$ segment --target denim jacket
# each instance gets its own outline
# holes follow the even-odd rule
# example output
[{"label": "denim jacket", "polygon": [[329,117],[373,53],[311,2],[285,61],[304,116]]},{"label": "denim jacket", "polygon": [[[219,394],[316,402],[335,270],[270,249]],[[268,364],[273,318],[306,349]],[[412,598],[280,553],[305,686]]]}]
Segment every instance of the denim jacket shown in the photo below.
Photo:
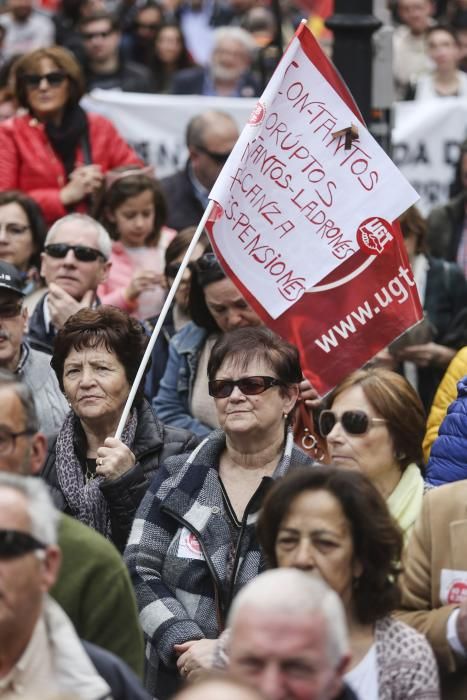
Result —
[{"label": "denim jacket", "polygon": [[199,436],[204,437],[210,433],[212,429],[192,417],[190,413],[191,398],[200,354],[208,334],[206,330],[191,322],[174,335],[169,344],[169,356],[165,372],[160,384],[159,390],[152,402],[153,408],[159,419],[165,424],[189,430]]}]

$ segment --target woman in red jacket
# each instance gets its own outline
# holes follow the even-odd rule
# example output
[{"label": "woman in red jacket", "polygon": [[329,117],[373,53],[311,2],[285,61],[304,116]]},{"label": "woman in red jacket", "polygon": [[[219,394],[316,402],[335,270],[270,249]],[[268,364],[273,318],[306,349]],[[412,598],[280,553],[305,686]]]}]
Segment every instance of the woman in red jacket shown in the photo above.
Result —
[{"label": "woman in red jacket", "polygon": [[121,165],[141,162],[133,150],[126,144],[110,121],[99,115],[85,113],[78,103],[85,90],[80,66],[69,51],[61,47],[50,47],[31,52],[23,56],[16,65],[16,95],[18,103],[27,110],[27,114],[16,116],[0,124],[0,190],[19,189],[34,198],[41,207],[48,225],[71,211],[86,212],[93,195],[100,188],[105,171]]}]

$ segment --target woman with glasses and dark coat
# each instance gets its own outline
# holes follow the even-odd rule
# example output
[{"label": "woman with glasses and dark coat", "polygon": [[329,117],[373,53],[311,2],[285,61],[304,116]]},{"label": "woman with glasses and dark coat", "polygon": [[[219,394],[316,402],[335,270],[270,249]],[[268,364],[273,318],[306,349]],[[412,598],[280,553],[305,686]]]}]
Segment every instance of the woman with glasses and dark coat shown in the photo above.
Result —
[{"label": "woman with glasses and dark coat", "polygon": [[380,368],[371,368],[356,371],[348,376],[331,394],[327,403],[331,409],[322,411],[319,418],[320,433],[325,437],[331,462],[337,466],[361,471],[370,479],[386,501],[390,512],[402,530],[407,540],[421,507],[425,486],[421,471],[423,464],[422,442],[424,435],[426,418],[423,406],[417,393],[404,377],[394,372]]},{"label": "woman with glasses and dark coat", "polygon": [[144,379],[141,384],[120,439],[114,437],[122,412],[142,359],[148,340],[145,330],[139,322],[115,307],[101,306],[94,309],[83,309],[71,316],[56,336],[51,363],[61,388],[70,406],[70,410],[54,443],[50,446],[42,476],[51,488],[56,505],[62,510],[111,539],[121,551],[125,546],[136,510],[155,472],[167,458],[194,448],[198,441],[187,431],[166,427],[156,419],[142,394]]},{"label": "woman with glasses and dark coat", "polygon": [[190,677],[197,669],[211,665],[216,639],[223,628],[232,598],[240,588],[262,570],[263,563],[255,532],[255,525],[263,498],[274,480],[285,474],[293,466],[312,466],[312,460],[294,445],[291,421],[302,377],[297,349],[264,327],[246,327],[223,333],[213,347],[207,367],[208,390],[215,403],[220,429],[213,432],[190,454],[168,459],[151,484],[138,510],[125,553],[140,609],[140,618],[146,638],[147,672],[146,684],[151,693],[160,698],[168,697],[183,678]]},{"label": "woman with glasses and dark coat", "polygon": [[126,144],[110,121],[100,115],[86,114],[78,103],[84,93],[84,81],[79,63],[68,50],[62,47],[50,47],[36,50],[21,57],[15,65],[15,89],[17,102],[28,112],[13,117],[0,124],[0,191],[18,189],[32,197],[40,206],[48,225],[71,211],[86,212],[93,196],[101,186],[104,172],[121,165],[140,162],[133,150]]}]

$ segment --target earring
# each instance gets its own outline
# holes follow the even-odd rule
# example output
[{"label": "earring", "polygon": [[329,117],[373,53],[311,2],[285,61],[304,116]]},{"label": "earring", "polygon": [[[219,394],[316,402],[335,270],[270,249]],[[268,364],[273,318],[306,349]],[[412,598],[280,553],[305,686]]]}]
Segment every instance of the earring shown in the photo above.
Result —
[{"label": "earring", "polygon": [[283,415],[284,420],[286,421],[288,418],[288,413],[284,412]]}]

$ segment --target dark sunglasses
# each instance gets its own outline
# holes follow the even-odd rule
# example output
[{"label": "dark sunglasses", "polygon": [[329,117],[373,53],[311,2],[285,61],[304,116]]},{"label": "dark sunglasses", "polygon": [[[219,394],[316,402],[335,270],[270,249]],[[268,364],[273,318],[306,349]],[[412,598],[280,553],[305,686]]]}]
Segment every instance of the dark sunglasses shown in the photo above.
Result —
[{"label": "dark sunglasses", "polygon": [[220,153],[211,151],[203,146],[199,145],[196,146],[197,150],[205,154],[214,161],[219,164],[224,164],[227,160],[230,155],[231,151],[224,153]]},{"label": "dark sunglasses", "polygon": [[50,87],[58,87],[67,79],[67,75],[61,71],[52,71],[45,74],[26,74],[24,77],[24,81],[27,87],[37,89],[40,85],[44,79]]},{"label": "dark sunglasses", "polygon": [[340,422],[346,433],[350,435],[363,435],[374,425],[387,424],[387,420],[380,418],[370,418],[363,410],[352,410],[344,411],[339,418],[333,410],[323,410],[319,417],[319,428],[320,434],[324,437],[328,436],[336,424]]},{"label": "dark sunglasses", "polygon": [[160,24],[156,23],[149,23],[135,22],[135,27],[138,29],[145,29],[153,31],[156,31],[160,26]]},{"label": "dark sunglasses", "polygon": [[[0,303],[0,318],[12,318],[16,317],[21,313],[22,309],[22,302],[17,303],[9,303],[2,305]],[[0,433],[1,436],[1,430]]]},{"label": "dark sunglasses", "polygon": [[27,554],[37,550],[45,550],[47,546],[31,535],[24,532],[13,530],[0,530],[0,559],[16,558]]},{"label": "dark sunglasses", "polygon": [[109,29],[109,30],[97,32],[91,32],[87,33],[83,32],[81,34],[82,39],[85,41],[89,41],[95,38],[106,38],[110,36],[114,31],[113,29]]},{"label": "dark sunglasses", "polygon": [[105,260],[105,257],[101,251],[91,247],[79,245],[70,245],[63,243],[45,245],[44,251],[50,256],[56,258],[65,258],[69,250],[73,250],[74,255],[78,261],[85,262],[95,262],[99,257]]},{"label": "dark sunglasses", "polygon": [[208,384],[209,394],[215,398],[226,398],[231,395],[235,386],[239,388],[242,394],[247,396],[260,394],[272,387],[284,384],[277,379],[267,376],[252,376],[236,380],[211,380]]}]

